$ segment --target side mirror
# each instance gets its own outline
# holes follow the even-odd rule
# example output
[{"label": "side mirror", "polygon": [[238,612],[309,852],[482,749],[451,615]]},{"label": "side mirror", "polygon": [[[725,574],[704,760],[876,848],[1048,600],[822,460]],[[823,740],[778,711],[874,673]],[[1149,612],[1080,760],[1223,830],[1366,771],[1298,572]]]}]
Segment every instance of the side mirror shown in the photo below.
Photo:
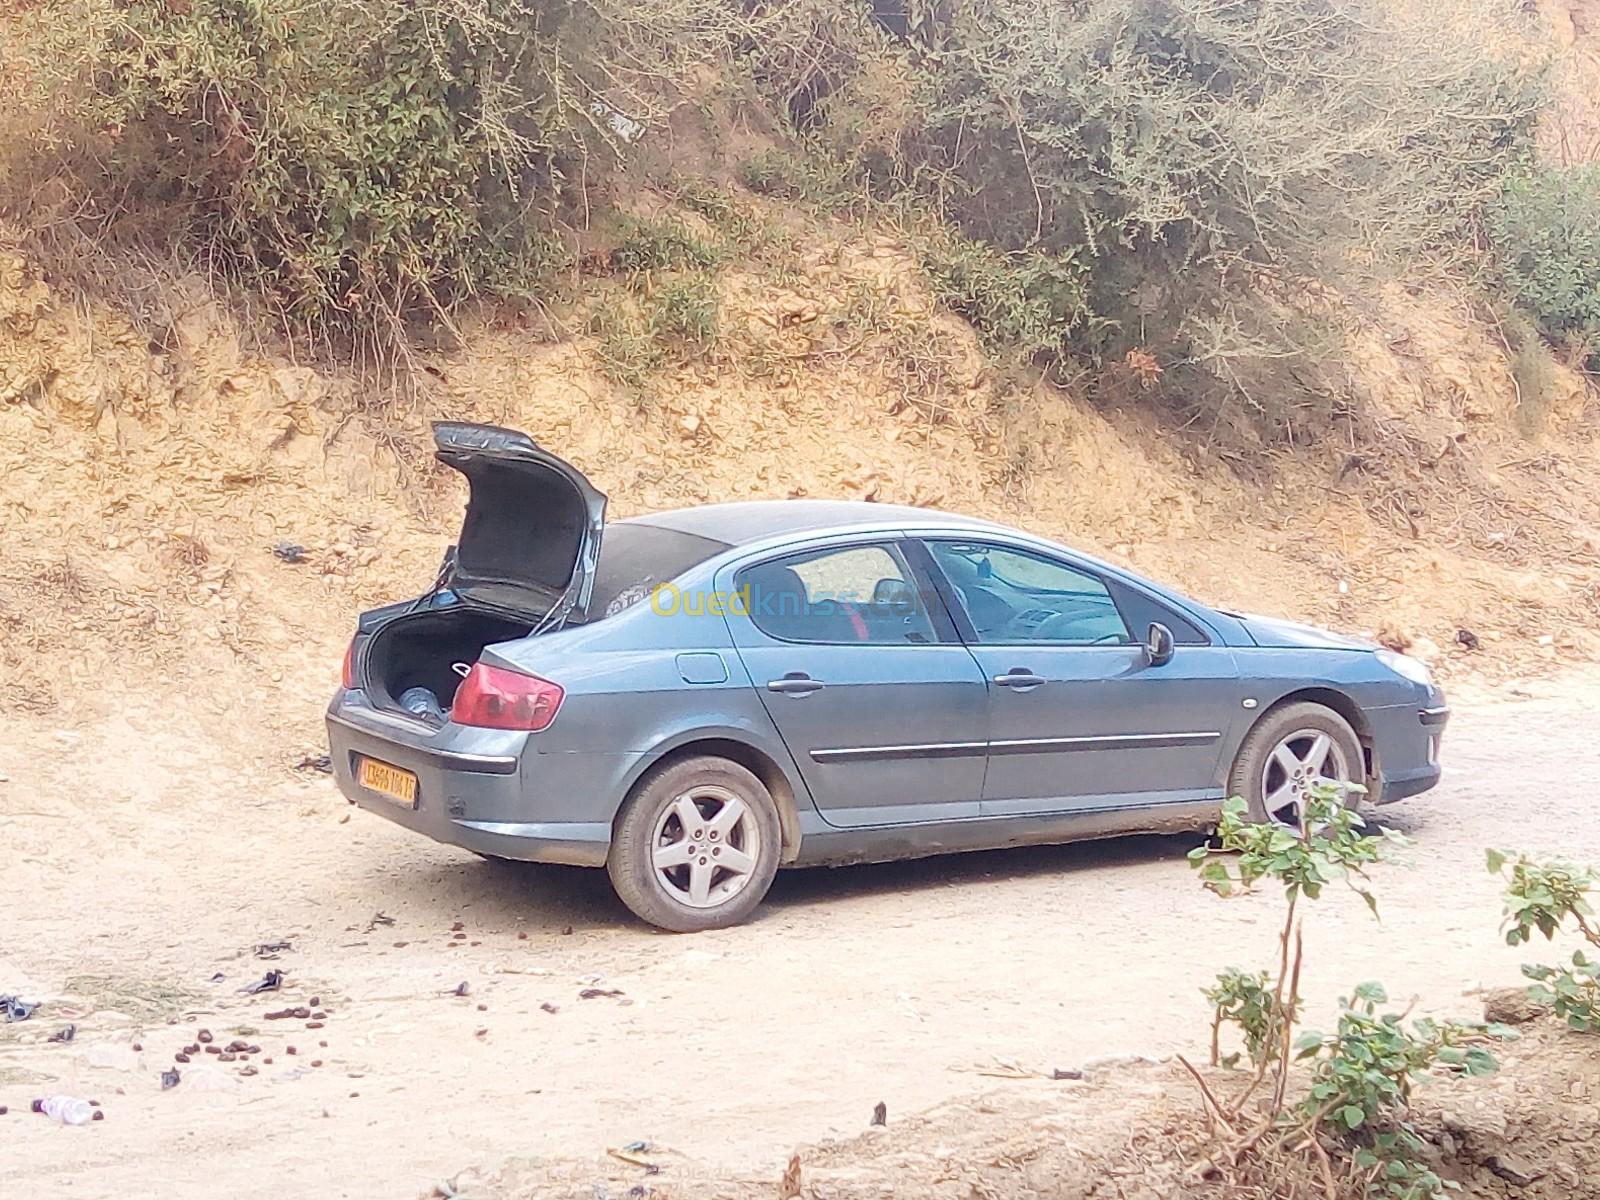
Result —
[{"label": "side mirror", "polygon": [[1144,648],[1146,657],[1147,665],[1154,667],[1162,666],[1171,661],[1175,651],[1175,641],[1172,633],[1168,627],[1160,623],[1152,623],[1149,627]]}]

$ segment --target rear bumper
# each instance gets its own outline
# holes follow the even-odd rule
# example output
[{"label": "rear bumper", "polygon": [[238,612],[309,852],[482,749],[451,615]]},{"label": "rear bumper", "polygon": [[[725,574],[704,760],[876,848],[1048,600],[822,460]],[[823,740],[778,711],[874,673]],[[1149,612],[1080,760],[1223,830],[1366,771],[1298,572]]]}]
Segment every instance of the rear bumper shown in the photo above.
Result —
[{"label": "rear bumper", "polygon": [[[526,735],[471,731],[488,744],[468,746],[437,745],[441,733],[409,721],[346,703],[340,697],[326,715],[333,775],[342,793],[359,807],[436,841],[491,856],[520,860],[588,866],[605,865],[611,830],[609,821],[545,819],[551,815],[530,799],[524,781],[519,743]],[[415,807],[409,808],[361,785],[357,775],[362,756],[410,771],[418,778]],[[542,762],[591,756],[539,755]]]}]

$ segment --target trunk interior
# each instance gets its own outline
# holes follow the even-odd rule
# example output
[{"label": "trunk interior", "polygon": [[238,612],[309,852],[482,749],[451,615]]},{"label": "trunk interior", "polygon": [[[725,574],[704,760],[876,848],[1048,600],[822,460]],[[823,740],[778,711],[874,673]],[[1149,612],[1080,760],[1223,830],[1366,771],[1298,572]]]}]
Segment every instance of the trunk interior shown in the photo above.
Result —
[{"label": "trunk interior", "polygon": [[[531,630],[531,624],[466,606],[404,614],[391,620],[373,634],[365,657],[367,690],[375,704],[440,718],[447,717],[462,676],[454,669],[455,664],[474,665],[485,646],[526,636]],[[431,693],[439,711],[434,714],[412,691],[421,687]]]}]

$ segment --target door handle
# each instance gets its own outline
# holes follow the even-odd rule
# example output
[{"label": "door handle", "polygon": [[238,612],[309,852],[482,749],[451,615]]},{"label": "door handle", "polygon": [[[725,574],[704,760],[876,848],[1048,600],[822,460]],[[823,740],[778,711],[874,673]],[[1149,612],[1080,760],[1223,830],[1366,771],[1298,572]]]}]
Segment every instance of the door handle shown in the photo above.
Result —
[{"label": "door handle", "polygon": [[1014,668],[1007,673],[994,676],[992,682],[998,686],[1022,689],[1030,689],[1044,684],[1048,681],[1043,677],[1034,674],[1023,668]]},{"label": "door handle", "polygon": [[782,678],[768,681],[766,686],[769,691],[774,693],[803,696],[822,689],[825,685],[822,681],[816,680],[801,672],[788,672]]}]

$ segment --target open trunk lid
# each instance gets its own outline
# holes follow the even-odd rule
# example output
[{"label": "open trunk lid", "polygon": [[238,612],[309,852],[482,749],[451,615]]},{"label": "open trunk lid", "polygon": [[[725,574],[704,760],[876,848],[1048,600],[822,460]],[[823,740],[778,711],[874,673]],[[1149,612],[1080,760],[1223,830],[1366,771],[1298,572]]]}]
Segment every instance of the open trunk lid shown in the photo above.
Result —
[{"label": "open trunk lid", "polygon": [[445,584],[462,597],[539,623],[558,622],[572,609],[587,603],[599,554],[606,500],[574,466],[541,448],[526,434],[505,428],[465,422],[435,422],[436,457],[468,478],[470,494],[454,560]]}]

